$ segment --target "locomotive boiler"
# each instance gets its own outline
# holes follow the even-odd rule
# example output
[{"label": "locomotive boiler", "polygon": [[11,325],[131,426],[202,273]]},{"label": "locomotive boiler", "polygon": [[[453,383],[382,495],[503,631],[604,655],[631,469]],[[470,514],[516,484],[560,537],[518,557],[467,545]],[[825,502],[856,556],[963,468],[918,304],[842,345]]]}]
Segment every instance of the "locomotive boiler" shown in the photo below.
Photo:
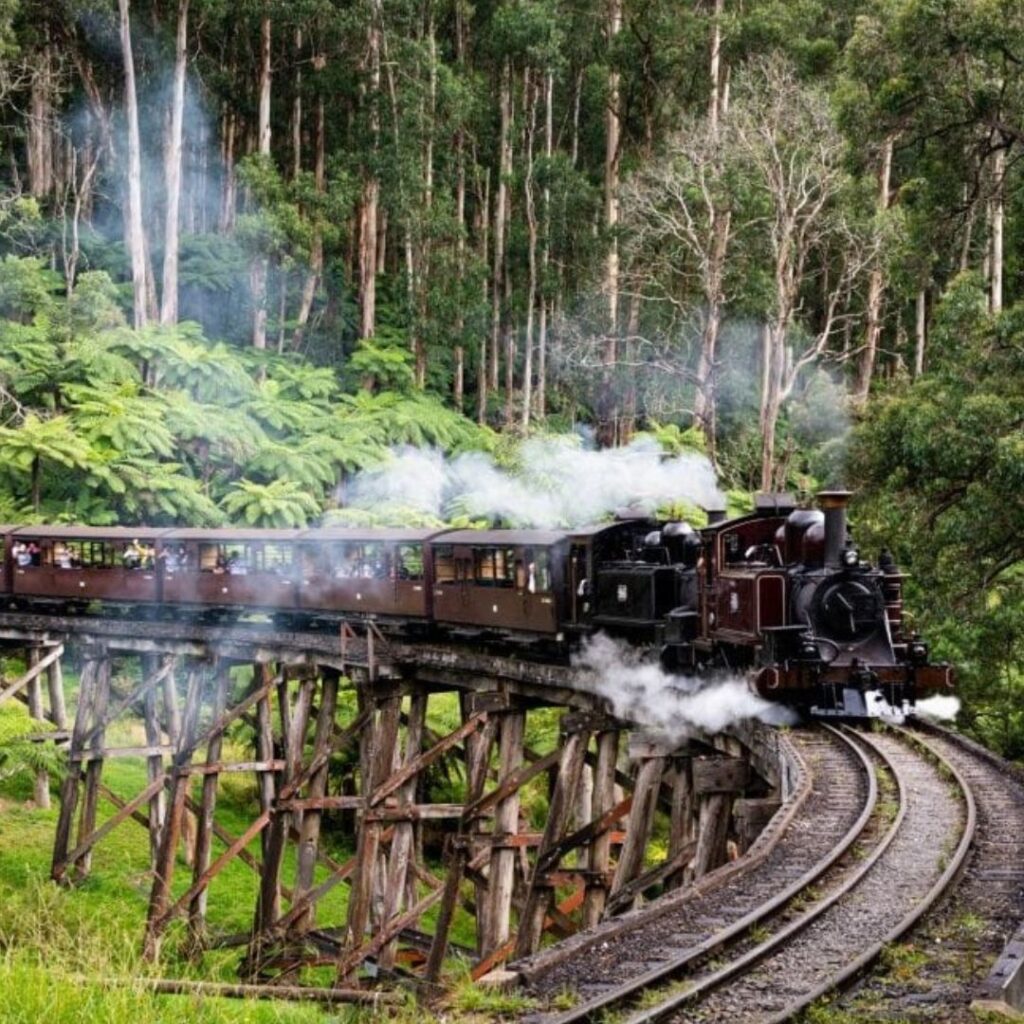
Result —
[{"label": "locomotive boiler", "polygon": [[684,523],[669,523],[648,533],[634,558],[599,566],[595,589],[594,625],[659,645],[665,667],[683,673],[743,673],[762,697],[811,708],[818,714],[864,716],[881,707],[909,710],[918,698],[949,691],[954,683],[950,666],[930,662],[928,647],[917,634],[903,630],[902,576],[889,552],[883,550],[876,565],[866,561],[850,538],[846,519],[849,491],[820,492],[818,509],[800,509],[789,495],[758,495],[752,514],[729,520],[713,512],[709,526],[698,532]]}]

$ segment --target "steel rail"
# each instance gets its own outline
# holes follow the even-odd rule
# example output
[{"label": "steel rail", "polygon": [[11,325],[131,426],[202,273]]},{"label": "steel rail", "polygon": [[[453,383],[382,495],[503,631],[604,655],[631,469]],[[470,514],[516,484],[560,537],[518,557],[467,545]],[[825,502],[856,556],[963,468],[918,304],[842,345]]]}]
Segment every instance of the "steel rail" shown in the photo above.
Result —
[{"label": "steel rail", "polygon": [[853,751],[865,773],[868,789],[860,816],[829,852],[790,885],[733,923],[656,967],[589,1001],[555,1015],[543,1015],[543,1024],[574,1024],[592,1019],[599,1013],[625,1001],[643,990],[667,981],[696,961],[731,943],[783,907],[820,878],[844,855],[863,832],[874,814],[878,800],[878,785],[872,765],[860,746],[831,726],[821,725]]},{"label": "steel rail", "polygon": [[879,958],[886,947],[906,935],[949,889],[963,867],[977,829],[977,808],[972,790],[960,771],[919,736],[904,728],[890,726],[910,745],[916,747],[952,774],[963,796],[966,807],[966,818],[962,835],[955,852],[943,872],[920,902],[881,939],[834,976],[770,1019],[766,1024],[781,1024],[792,1019],[811,1005],[831,992],[842,989],[869,967]]},{"label": "steel rail", "polygon": [[[888,757],[866,734],[844,727],[844,731],[856,736],[872,748],[875,753],[892,771],[899,793],[900,810],[883,839],[856,872],[824,900],[761,944],[717,971],[700,979],[690,988],[627,1018],[624,1024],[650,1024],[663,1020],[685,1005],[705,995],[778,950],[857,886],[888,848],[899,831],[907,811],[906,788],[901,775]],[[926,913],[945,892],[962,867],[976,829],[976,812],[973,796],[961,774],[936,752],[905,730],[894,729],[904,740],[950,772],[959,786],[967,808],[966,821],[957,850],[949,864],[921,901],[879,940],[839,971],[768,1019],[764,1024],[781,1024],[794,1018],[823,996],[844,986],[875,962],[887,945],[899,939]]]}]

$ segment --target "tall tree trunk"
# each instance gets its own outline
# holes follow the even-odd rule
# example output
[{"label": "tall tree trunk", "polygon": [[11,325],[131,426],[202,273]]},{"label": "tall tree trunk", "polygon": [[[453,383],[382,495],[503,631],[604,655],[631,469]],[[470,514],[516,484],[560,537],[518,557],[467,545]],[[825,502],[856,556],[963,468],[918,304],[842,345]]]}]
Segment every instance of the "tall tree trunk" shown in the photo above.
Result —
[{"label": "tall tree trunk", "polygon": [[[319,224],[320,215],[318,211],[311,244],[310,266],[304,280],[295,330],[292,341],[292,347],[297,350],[302,346],[316,293],[323,271],[324,259],[323,237]],[[321,86],[318,90],[315,125],[315,150],[314,181],[317,194],[322,196],[326,186],[325,99]],[[314,58],[314,66],[318,73],[325,67],[325,59],[321,54]]]},{"label": "tall tree trunk", "polygon": [[927,326],[926,315],[927,289],[923,287],[918,290],[916,302],[915,344],[914,363],[914,379],[920,378],[923,373]]},{"label": "tall tree trunk", "polygon": [[524,192],[528,237],[528,288],[524,342],[524,362],[522,382],[522,398],[521,425],[525,434],[529,428],[532,408],[534,325],[538,286],[538,237],[539,233],[534,190],[534,138],[536,125],[537,85],[528,68],[524,73],[525,174],[524,179]]},{"label": "tall tree trunk", "polygon": [[[870,276],[866,306],[866,324],[864,345],[860,357],[855,398],[861,404],[867,400],[875,367],[881,330],[881,315],[885,284],[884,269],[879,258],[872,269]],[[889,209],[892,160],[895,135],[889,135],[883,144],[878,179],[879,186],[877,208],[879,216]]]},{"label": "tall tree trunk", "polygon": [[[360,285],[359,338],[370,338],[374,336],[376,323],[376,281],[379,184],[374,166],[365,166],[363,173],[362,199],[361,203],[358,259]],[[380,0],[373,0],[368,31],[368,55],[369,85],[367,93],[372,149],[377,152],[379,132],[379,97],[381,77],[381,17]]]},{"label": "tall tree trunk", "polygon": [[181,195],[182,153],[187,51],[187,35],[189,0],[178,0],[177,23],[170,134],[165,165],[166,202],[165,242],[162,301],[159,320],[163,324],[175,324],[178,318],[179,217]]},{"label": "tall tree trunk", "polygon": [[[260,62],[258,100],[257,150],[261,156],[269,158],[271,151],[271,75],[272,23],[268,14],[261,17],[260,36]],[[265,256],[257,256],[252,266],[250,277],[254,309],[253,315],[252,343],[254,348],[261,350],[266,349],[267,335],[267,284],[269,269],[269,259]]]},{"label": "tall tree trunk", "polygon": [[776,433],[782,398],[782,385],[785,368],[785,343],[786,327],[779,322],[765,327],[763,357],[765,362],[762,376],[763,384],[761,412],[762,456],[760,490],[767,492],[774,491],[776,470],[775,459]]},{"label": "tall tree trunk", "polygon": [[138,109],[130,24],[129,0],[119,0],[120,29],[125,81],[125,94],[128,141],[128,225],[126,233],[132,270],[134,324],[136,328],[144,327],[148,321],[147,292],[147,261],[143,224],[141,178],[141,147],[139,131]]},{"label": "tall tree trunk", "polygon": [[[547,365],[548,301],[546,280],[550,259],[551,237],[551,190],[546,180],[543,192],[543,217],[541,267],[541,290],[538,329],[538,357],[535,409],[537,417],[543,422],[546,417],[547,389]],[[545,156],[550,163],[553,152],[553,107],[554,73],[549,70],[545,77],[544,93],[545,111],[544,142]]]},{"label": "tall tree trunk", "polygon": [[[696,377],[694,403],[694,422],[702,429],[712,463],[716,460],[717,438],[717,406],[715,382],[715,371],[723,302],[722,293],[731,227],[731,210],[715,207],[711,211],[711,238],[710,257],[705,273],[705,298],[706,310]],[[721,21],[724,11],[724,0],[715,0],[713,17],[709,67],[710,89],[708,120],[712,139],[718,140],[721,119],[728,113],[727,69],[721,61]]]},{"label": "tall tree trunk", "polygon": [[415,335],[415,380],[417,387],[424,388],[427,368],[427,353],[422,331],[427,320],[428,308],[428,283],[430,279],[431,249],[430,213],[433,207],[434,189],[434,136],[437,100],[437,50],[433,12],[430,8],[427,19],[428,69],[427,111],[424,120],[425,137],[423,163],[423,202],[427,217],[425,230],[421,231],[420,255],[417,264],[416,289],[416,319],[419,325]]},{"label": "tall tree trunk", "polygon": [[38,51],[37,59],[32,62],[29,101],[29,114],[26,127],[26,153],[30,195],[41,199],[50,196],[54,189],[54,161],[53,142],[54,134],[53,111],[53,56],[51,47],[49,42]]},{"label": "tall tree trunk", "polygon": [[303,32],[301,27],[296,27],[294,33],[295,64],[294,89],[292,112],[292,177],[294,181],[302,172],[302,122],[303,118],[302,71]]},{"label": "tall tree trunk", "polygon": [[511,141],[511,127],[512,87],[510,62],[506,60],[501,70],[500,103],[499,166],[494,211],[494,237],[493,250],[491,343],[489,367],[490,387],[497,390],[499,382],[499,349],[502,327],[502,300],[504,287],[505,239],[508,182],[511,175],[512,152]]},{"label": "tall tree trunk", "polygon": [[[620,74],[613,66],[608,73],[607,87],[606,128],[604,175],[604,226],[608,233],[608,247],[605,262],[604,288],[607,304],[606,336],[602,354],[604,368],[599,407],[597,441],[602,446],[610,446],[616,443],[618,410],[613,379],[618,350],[619,256],[618,240],[616,233],[619,220],[619,177],[621,118]],[[608,0],[606,28],[608,48],[612,50],[622,26],[622,0]]]},{"label": "tall tree trunk", "polygon": [[993,313],[999,313],[1003,307],[1004,232],[1005,200],[1004,186],[1007,151],[1001,146],[993,153],[993,182],[991,238],[990,308]]},{"label": "tall tree trunk", "polygon": [[[488,335],[481,330],[479,338],[477,405],[477,419],[480,426],[485,425],[489,390]],[[483,191],[478,206],[480,223],[479,230],[481,264],[486,264],[489,246],[490,202],[490,166],[484,169]],[[488,283],[484,275],[483,284],[483,298],[486,303],[488,295]]]},{"label": "tall tree trunk", "polygon": [[237,114],[233,105],[228,104],[226,108],[222,154],[223,176],[223,186],[221,206],[218,227],[223,234],[233,230],[235,218],[236,194],[235,151],[237,126]]}]

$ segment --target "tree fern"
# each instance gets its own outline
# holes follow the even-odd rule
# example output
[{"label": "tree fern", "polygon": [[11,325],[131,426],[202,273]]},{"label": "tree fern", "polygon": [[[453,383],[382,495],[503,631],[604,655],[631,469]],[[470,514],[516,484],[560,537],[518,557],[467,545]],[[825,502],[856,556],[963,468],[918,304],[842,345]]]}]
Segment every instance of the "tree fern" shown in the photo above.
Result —
[{"label": "tree fern", "polygon": [[52,731],[52,724],[31,719],[22,708],[15,706],[0,707],[0,781],[24,774],[34,775],[37,771],[45,770],[58,777],[64,771],[64,760],[54,744],[47,742],[34,742],[27,738],[32,735]]}]

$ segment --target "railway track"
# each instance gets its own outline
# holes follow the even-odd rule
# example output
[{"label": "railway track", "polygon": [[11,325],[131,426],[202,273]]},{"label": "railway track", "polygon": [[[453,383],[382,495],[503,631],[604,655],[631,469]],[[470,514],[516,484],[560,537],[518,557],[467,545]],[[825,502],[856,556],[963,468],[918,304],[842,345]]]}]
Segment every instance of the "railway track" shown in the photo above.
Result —
[{"label": "railway track", "polygon": [[913,932],[912,971],[905,964],[898,982],[886,971],[874,972],[839,1002],[848,1019],[959,1022],[978,1024],[970,1006],[973,997],[986,995],[982,985],[990,969],[1020,926],[1024,904],[1024,771],[957,734],[939,727],[922,725],[915,731],[959,772],[974,793],[978,822],[977,835],[954,893]]},{"label": "railway track", "polygon": [[878,955],[884,944],[906,931],[949,885],[968,850],[976,815],[969,788],[953,767],[905,736],[816,729],[795,735],[814,771],[815,791],[772,854],[739,882],[680,902],[673,912],[657,914],[645,925],[642,916],[581,957],[573,957],[527,977],[533,991],[543,998],[571,990],[579,999],[571,1010],[530,1015],[531,1024],[570,1024],[614,1018],[634,1024],[650,1021],[781,1021],[793,1017],[822,994],[847,982]]}]

